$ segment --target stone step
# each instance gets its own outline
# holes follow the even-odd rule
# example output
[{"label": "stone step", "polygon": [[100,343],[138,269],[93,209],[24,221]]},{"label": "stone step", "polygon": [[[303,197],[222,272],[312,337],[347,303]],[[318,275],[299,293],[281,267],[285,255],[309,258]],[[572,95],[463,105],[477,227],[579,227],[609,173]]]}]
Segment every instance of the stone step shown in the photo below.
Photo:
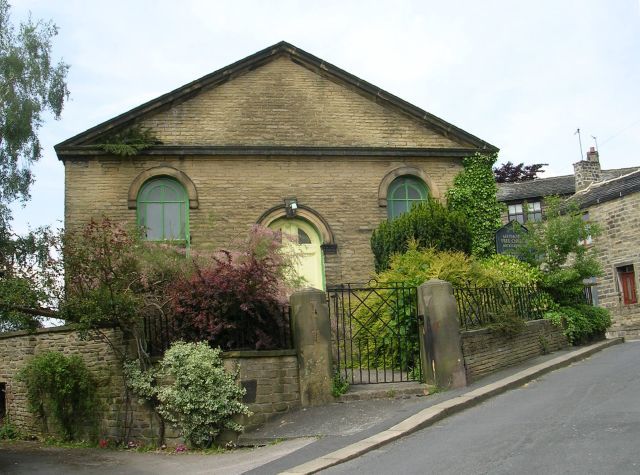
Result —
[{"label": "stone step", "polygon": [[336,399],[337,402],[344,402],[360,400],[381,399],[407,398],[417,396],[425,396],[433,392],[434,387],[424,384],[416,382],[400,382],[396,383],[359,384],[350,386],[348,391]]}]

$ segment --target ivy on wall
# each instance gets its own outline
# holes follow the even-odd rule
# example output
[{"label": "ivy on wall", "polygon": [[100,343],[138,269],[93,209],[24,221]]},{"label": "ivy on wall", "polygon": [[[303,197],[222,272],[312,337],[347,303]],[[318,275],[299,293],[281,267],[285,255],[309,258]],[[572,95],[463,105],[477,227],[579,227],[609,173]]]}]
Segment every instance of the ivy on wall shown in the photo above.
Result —
[{"label": "ivy on wall", "polygon": [[498,202],[496,197],[497,187],[492,169],[498,154],[489,155],[477,153],[463,160],[464,170],[455,178],[453,187],[448,190],[447,195],[448,206],[452,210],[461,212],[465,215],[472,234],[472,254],[479,257],[487,257],[495,252],[495,242],[494,238],[495,232],[501,225],[501,213],[503,205]]}]

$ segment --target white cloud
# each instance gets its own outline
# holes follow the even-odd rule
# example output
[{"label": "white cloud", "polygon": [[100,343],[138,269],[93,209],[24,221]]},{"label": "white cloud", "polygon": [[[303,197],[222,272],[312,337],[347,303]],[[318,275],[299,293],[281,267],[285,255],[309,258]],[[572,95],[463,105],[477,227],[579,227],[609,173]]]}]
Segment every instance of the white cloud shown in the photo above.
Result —
[{"label": "white cloud", "polygon": [[72,96],[59,123],[48,121],[41,131],[47,155],[35,170],[37,180],[30,205],[16,216],[16,224],[49,222],[63,216],[63,169],[52,150],[54,144],[172,89],[284,39],[502,148],[501,161],[549,162],[548,174],[569,174],[580,153],[573,133],[578,126],[582,129],[585,152],[595,134],[601,145],[601,158],[604,168],[640,165],[640,112],[640,62],[640,28],[636,2],[565,1],[507,2],[497,0],[444,2],[428,1],[227,1],[113,0],[109,2],[25,0],[13,0],[14,18],[21,19],[31,9],[35,18],[53,19],[60,27],[54,51],[72,65],[68,81]]}]

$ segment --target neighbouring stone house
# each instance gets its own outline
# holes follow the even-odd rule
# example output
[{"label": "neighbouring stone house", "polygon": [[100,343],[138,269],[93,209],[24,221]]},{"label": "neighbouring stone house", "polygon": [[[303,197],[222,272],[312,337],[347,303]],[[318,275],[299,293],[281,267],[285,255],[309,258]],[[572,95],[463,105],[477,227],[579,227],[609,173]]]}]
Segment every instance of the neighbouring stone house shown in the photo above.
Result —
[{"label": "neighbouring stone house", "polygon": [[631,338],[640,336],[640,306],[637,295],[638,279],[638,269],[640,265],[640,173],[640,167],[635,167],[607,170],[601,170],[598,152],[592,147],[587,154],[587,159],[574,164],[574,175],[538,179],[526,182],[499,184],[498,199],[507,205],[507,212],[503,217],[504,223],[514,220],[524,223],[528,221],[541,219],[544,211],[544,196],[559,195],[576,202],[583,211],[585,219],[598,223],[602,231],[601,236],[584,244],[595,246],[597,257],[603,267],[604,275],[595,279],[595,302],[611,310],[613,322],[607,336],[624,336]]},{"label": "neighbouring stone house", "polygon": [[[498,184],[498,191],[497,196],[498,200],[506,205],[502,218],[505,224],[513,220],[524,224],[529,221],[540,221],[544,213],[544,197],[553,195],[567,198],[594,181],[593,174],[593,165],[596,161],[599,168],[599,159],[598,152],[592,149],[587,153],[587,159],[574,164],[575,174],[543,178],[523,182]],[[630,167],[617,169],[599,170],[598,180],[609,180],[626,174],[636,170],[640,167]]]},{"label": "neighbouring stone house", "polygon": [[[462,159],[476,152],[496,153],[497,148],[425,111],[283,41],[133,109],[58,144],[55,149],[65,166],[65,224],[69,230],[103,214],[126,223],[146,226],[148,240],[176,239],[195,249],[216,248],[227,245],[256,223],[280,229],[292,236],[302,250],[301,273],[317,289],[336,283],[368,280],[374,268],[369,237],[380,221],[405,211],[414,202],[430,196],[441,199],[462,167]],[[106,154],[99,145],[118,133],[137,127],[149,128],[161,142],[129,158]]]}]

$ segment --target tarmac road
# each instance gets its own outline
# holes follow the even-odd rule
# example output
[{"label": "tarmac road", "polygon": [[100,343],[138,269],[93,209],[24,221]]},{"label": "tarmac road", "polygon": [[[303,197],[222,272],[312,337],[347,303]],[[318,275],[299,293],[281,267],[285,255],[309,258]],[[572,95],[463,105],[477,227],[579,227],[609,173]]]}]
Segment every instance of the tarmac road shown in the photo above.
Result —
[{"label": "tarmac road", "polygon": [[640,474],[640,342],[629,342],[605,350],[570,366],[545,375],[517,389],[505,393],[420,431],[355,459],[321,472],[328,474],[543,474]]}]

